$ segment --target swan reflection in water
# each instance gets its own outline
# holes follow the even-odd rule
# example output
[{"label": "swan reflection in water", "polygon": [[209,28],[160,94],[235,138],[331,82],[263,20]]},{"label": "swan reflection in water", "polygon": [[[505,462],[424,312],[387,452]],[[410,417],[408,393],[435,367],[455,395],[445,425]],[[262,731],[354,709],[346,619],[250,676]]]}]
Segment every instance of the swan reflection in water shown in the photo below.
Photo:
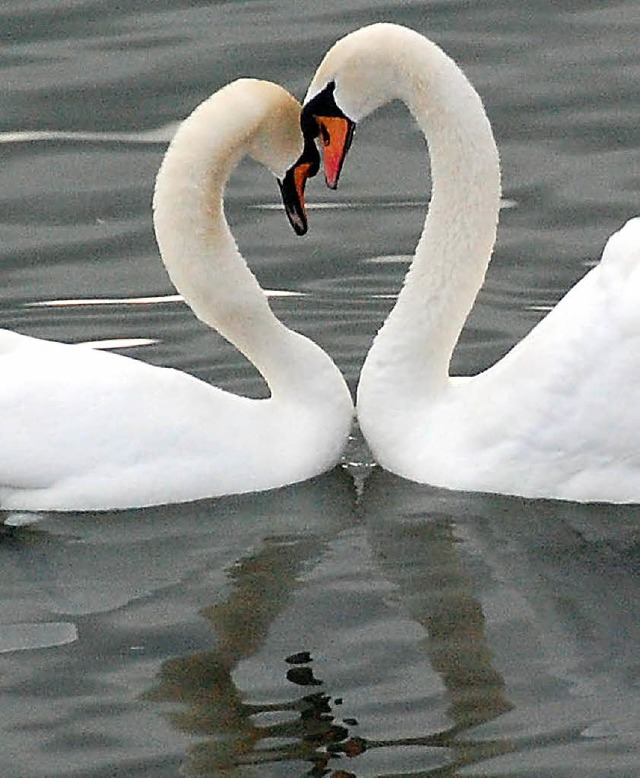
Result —
[{"label": "swan reflection in water", "polygon": [[[495,760],[513,772],[535,762],[542,747],[554,747],[555,764],[574,758],[566,753],[593,741],[603,746],[591,769],[601,768],[611,737],[621,757],[637,746],[639,697],[633,684],[640,634],[639,510],[451,492],[418,485],[376,469],[369,476],[357,503],[351,477],[341,470],[283,490],[143,511],[43,517],[35,528],[18,528],[0,542],[1,622],[45,626],[59,621],[77,627],[77,642],[54,652],[18,650],[4,654],[3,693],[21,701],[27,678],[33,692],[27,713],[14,706],[12,736],[25,753],[47,754],[80,726],[84,738],[114,738],[127,758],[131,751],[183,763],[187,775],[259,775],[294,764],[315,774],[406,771],[483,770]],[[309,650],[313,663],[287,664],[287,656]],[[109,746],[109,759],[121,753]]]},{"label": "swan reflection in water", "polygon": [[[200,739],[188,749],[186,775],[267,775],[268,766],[299,764],[309,776],[354,776],[389,764],[419,766],[425,775],[448,775],[496,760],[512,768],[536,759],[540,747],[573,748],[604,723],[617,728],[622,708],[639,703],[627,682],[640,636],[640,583],[636,558],[639,510],[608,512],[606,507],[451,492],[413,484],[376,469],[367,481],[352,523],[332,535],[271,537],[229,566],[227,596],[200,611],[216,638],[213,649],[167,659],[145,699],[181,705],[166,712],[173,726]],[[336,545],[353,543],[356,536],[367,544],[376,577],[388,583],[384,603],[403,621],[406,632],[418,625],[419,675],[413,658],[397,650],[397,624],[387,614],[380,639],[385,644],[377,666],[367,661],[366,635],[359,653],[340,630],[341,612],[350,613],[347,592],[319,590],[313,598],[319,620],[334,612],[320,637],[282,631],[305,618],[295,613],[297,596],[311,586],[310,573]],[[241,682],[247,664],[266,680],[269,695]],[[391,702],[383,691],[387,673],[396,676],[404,695]],[[326,649],[342,642],[344,667],[327,665]],[[300,665],[287,663],[288,651],[310,651]],[[617,692],[603,701],[598,691],[605,685]],[[380,627],[364,615],[365,630]],[[369,572],[353,568],[349,581]],[[273,644],[283,646],[282,654],[274,660]],[[269,642],[268,661],[260,656]]]},{"label": "swan reflection in water", "polygon": [[[640,743],[637,735],[639,696],[631,680],[636,674],[640,631],[640,508],[454,492],[406,482],[376,469],[367,483],[364,497],[368,536],[382,570],[397,586],[397,606],[426,628],[425,651],[434,670],[440,675],[450,703],[445,715],[454,723],[451,731],[452,763],[458,766],[482,762],[482,775],[493,770],[516,773],[540,765],[540,748],[552,749],[545,758],[552,775],[575,761],[575,748],[610,734],[620,752],[621,766]],[[614,757],[602,746],[588,756],[589,767],[596,776],[614,766]]]},{"label": "swan reflection in water", "polygon": [[[108,758],[133,753],[158,757],[182,752],[185,742],[154,714],[145,731],[138,722],[149,717],[149,704],[142,701],[159,664],[157,657],[179,654],[187,645],[207,645],[214,639],[198,612],[237,612],[237,601],[224,599],[229,591],[238,593],[234,583],[238,575],[244,583],[251,565],[264,565],[265,592],[248,592],[248,611],[229,637],[229,646],[238,645],[239,655],[224,651],[236,663],[247,648],[246,639],[251,632],[241,622],[264,624],[265,631],[296,589],[299,572],[314,565],[326,543],[354,521],[354,492],[351,478],[340,468],[310,481],[268,492],[141,510],[106,513],[37,514],[38,524],[26,527],[6,527],[0,539],[0,649],[3,653],[3,693],[19,702],[30,688],[28,710],[13,706],[11,727],[17,751],[45,756],[56,743],[65,743],[79,725],[74,723],[85,699],[93,702],[83,713],[81,729],[84,741],[114,739]],[[60,624],[75,634],[67,649],[60,638]],[[21,632],[10,646],[6,625],[20,625]],[[56,716],[51,720],[51,699],[56,701]],[[259,645],[264,635],[257,630],[254,637]],[[79,758],[72,746],[67,758]],[[48,644],[52,651],[33,651]],[[45,629],[49,642],[41,638]]]},{"label": "swan reflection in water", "polygon": [[[190,749],[186,774],[202,776],[219,774],[265,775],[258,768],[276,762],[310,764],[308,775],[353,775],[338,768],[348,759],[348,770],[356,770],[359,755],[410,747],[435,768],[454,757],[459,764],[478,760],[478,745],[456,744],[456,738],[473,726],[492,719],[510,709],[501,677],[492,665],[484,631],[482,608],[474,595],[474,582],[464,568],[459,548],[450,526],[423,514],[419,526],[413,524],[410,529],[390,518],[383,538],[378,527],[371,537],[381,570],[413,604],[409,616],[424,628],[424,663],[441,679],[442,687],[428,704],[437,709],[433,730],[406,737],[368,737],[359,733],[359,719],[350,716],[349,699],[338,689],[330,689],[311,673],[293,676],[283,657],[280,669],[282,702],[251,702],[251,691],[239,688],[233,678],[239,664],[260,651],[281,611],[288,606],[299,583],[298,576],[312,555],[318,562],[326,549],[307,538],[271,540],[254,553],[235,563],[229,572],[232,588],[225,601],[202,610],[201,615],[210,621],[216,636],[215,650],[179,657],[164,662],[157,684],[146,697],[151,700],[186,704],[186,711],[174,710],[169,714],[174,726],[205,739]],[[504,746],[491,744],[480,750],[483,757],[500,751]],[[296,648],[298,637],[288,636],[290,648]],[[291,689],[284,677],[304,688]],[[371,684],[379,683],[372,668]],[[278,669],[263,668],[270,676]],[[243,772],[254,765],[256,773]],[[339,598],[332,606],[340,609]]]}]

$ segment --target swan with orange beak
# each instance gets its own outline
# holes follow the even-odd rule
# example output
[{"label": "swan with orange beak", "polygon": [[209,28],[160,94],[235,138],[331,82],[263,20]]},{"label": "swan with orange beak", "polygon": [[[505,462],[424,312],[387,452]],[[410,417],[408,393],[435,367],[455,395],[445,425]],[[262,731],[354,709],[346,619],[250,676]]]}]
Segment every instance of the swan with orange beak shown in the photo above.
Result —
[{"label": "swan with orange beak", "polygon": [[305,140],[319,138],[328,186],[336,188],[356,123],[394,99],[405,104],[425,138],[429,153],[431,194],[422,232],[395,304],[375,336],[361,369],[357,392],[357,421],[377,463],[386,470],[413,481],[451,489],[587,502],[640,503],[640,307],[640,218],[631,219],[609,239],[600,261],[502,358],[474,376],[450,375],[452,355],[487,272],[496,237],[501,195],[499,151],[481,98],[459,66],[436,44],[417,32],[394,24],[381,23],[366,26],[340,39],[325,55],[310,85],[300,119]]}]

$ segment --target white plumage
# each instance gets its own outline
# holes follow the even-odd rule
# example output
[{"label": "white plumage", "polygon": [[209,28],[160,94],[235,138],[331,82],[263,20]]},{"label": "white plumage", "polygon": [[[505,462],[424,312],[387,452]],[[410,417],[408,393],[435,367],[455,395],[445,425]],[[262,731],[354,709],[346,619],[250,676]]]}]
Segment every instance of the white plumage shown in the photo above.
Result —
[{"label": "white plumage", "polygon": [[281,177],[302,151],[298,104],[286,91],[270,83],[244,79],[228,85],[199,106],[178,130],[161,165],[154,197],[154,222],[161,254],[173,283],[200,319],[217,329],[255,364],[269,385],[271,396],[263,401],[236,396],[176,370],[156,367],[133,359],[80,346],[45,341],[1,330],[0,338],[0,508],[31,510],[98,510],[141,506],[268,489],[310,478],[337,464],[349,433],[353,410],[349,391],[335,364],[315,343],[285,327],[271,312],[266,298],[237,249],[223,214],[222,190],[234,166],[248,153]]},{"label": "white plumage", "polygon": [[327,54],[312,81],[305,104],[325,90],[332,91],[336,106],[354,122],[393,98],[403,99],[425,134],[429,148],[433,185],[431,202],[421,237],[397,303],[375,338],[362,369],[357,398],[358,421],[377,461],[385,468],[410,480],[456,489],[585,501],[640,502],[640,219],[632,219],[608,241],[601,263],[587,274],[532,331],[500,361],[479,375],[467,378],[449,377],[451,355],[485,275],[496,236],[500,198],[499,158],[492,131],[480,98],[460,69],[437,45],[415,32],[392,24],[376,24],[357,31],[338,41]]}]

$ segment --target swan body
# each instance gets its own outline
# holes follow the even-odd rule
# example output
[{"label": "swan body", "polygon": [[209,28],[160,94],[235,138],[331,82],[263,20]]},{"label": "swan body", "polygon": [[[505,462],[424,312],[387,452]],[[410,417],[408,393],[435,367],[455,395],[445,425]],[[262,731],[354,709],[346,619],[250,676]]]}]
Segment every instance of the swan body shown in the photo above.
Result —
[{"label": "swan body", "polygon": [[223,214],[223,188],[233,168],[247,153],[281,176],[302,149],[298,104],[285,90],[266,82],[245,79],[229,84],[200,105],[179,128],[161,165],[154,194],[154,224],[161,255],[172,281],[199,318],[217,330],[253,362],[269,385],[271,397],[257,400],[231,394],[184,373],[82,346],[46,341],[6,331],[0,331],[0,508],[30,510],[99,510],[152,505],[275,488],[315,476],[337,464],[352,425],[353,405],[343,377],[326,353],[308,339],[284,326],[272,313],[263,292],[238,250]]},{"label": "swan body", "polygon": [[432,174],[432,196],[423,231],[397,302],[375,339],[363,365],[357,395],[357,419],[377,462],[386,469],[410,480],[455,489],[582,501],[640,502],[640,219],[633,219],[609,239],[601,260],[531,332],[497,363],[475,377],[458,378],[448,375],[452,352],[485,276],[496,235],[500,198],[500,157],[480,98],[459,67],[435,44],[412,30],[389,24],[376,24],[349,34],[329,50],[312,81],[303,110],[302,125],[307,135],[314,121],[323,141],[326,181],[335,187],[348,142],[336,151],[327,114],[353,124],[392,98],[404,101],[427,138]]}]

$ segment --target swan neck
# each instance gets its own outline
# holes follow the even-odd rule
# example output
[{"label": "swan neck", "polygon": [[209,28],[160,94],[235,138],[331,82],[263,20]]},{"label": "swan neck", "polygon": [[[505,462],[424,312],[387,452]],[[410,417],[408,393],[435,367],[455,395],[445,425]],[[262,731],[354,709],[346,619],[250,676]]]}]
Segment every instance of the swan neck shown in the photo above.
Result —
[{"label": "swan neck", "polygon": [[288,353],[298,336],[286,328],[272,313],[265,294],[239,251],[224,214],[223,196],[226,183],[234,168],[245,154],[251,139],[247,119],[220,129],[219,105],[212,99],[204,103],[181,125],[168,150],[158,173],[154,195],[154,227],[161,256],[172,282],[198,318],[217,331],[247,357],[263,375],[273,393],[278,392],[278,386],[292,386],[284,366],[292,355]]},{"label": "swan neck", "polygon": [[402,86],[397,90],[426,136],[431,166],[432,189],[430,205],[413,260],[395,307],[377,337],[370,355],[373,363],[393,364],[397,380],[403,383],[402,393],[436,393],[448,385],[450,359],[461,331],[484,279],[495,240],[500,200],[500,178],[498,153],[490,125],[478,94],[455,63],[433,43],[417,35],[420,45],[403,47],[394,65],[394,81]]}]

